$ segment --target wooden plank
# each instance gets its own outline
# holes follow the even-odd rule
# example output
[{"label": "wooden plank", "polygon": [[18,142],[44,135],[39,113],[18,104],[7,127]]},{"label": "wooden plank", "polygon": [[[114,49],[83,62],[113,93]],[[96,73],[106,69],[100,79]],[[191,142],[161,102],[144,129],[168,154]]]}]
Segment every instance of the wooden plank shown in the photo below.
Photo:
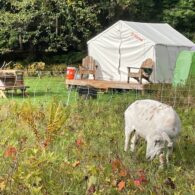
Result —
[{"label": "wooden plank", "polygon": [[6,69],[4,70],[0,70],[0,73],[24,73],[24,71],[22,70],[16,70],[10,69]]},{"label": "wooden plank", "polygon": [[66,85],[70,85],[83,86],[89,86],[100,89],[131,89],[140,90],[144,90],[144,88],[146,84],[132,83],[112,81],[96,80],[83,80],[80,79],[76,80],[66,80]]},{"label": "wooden plank", "polygon": [[21,85],[22,86],[0,86],[0,90],[10,90],[19,89],[24,90],[28,88],[29,88],[29,86],[25,86]]}]

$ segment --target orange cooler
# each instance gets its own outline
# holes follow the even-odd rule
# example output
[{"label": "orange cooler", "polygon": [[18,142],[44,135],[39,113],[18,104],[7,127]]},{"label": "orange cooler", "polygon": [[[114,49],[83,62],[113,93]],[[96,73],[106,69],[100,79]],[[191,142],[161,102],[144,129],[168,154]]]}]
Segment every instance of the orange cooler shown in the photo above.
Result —
[{"label": "orange cooler", "polygon": [[71,80],[74,79],[76,71],[76,68],[74,67],[67,67],[67,71],[66,78],[67,79]]}]

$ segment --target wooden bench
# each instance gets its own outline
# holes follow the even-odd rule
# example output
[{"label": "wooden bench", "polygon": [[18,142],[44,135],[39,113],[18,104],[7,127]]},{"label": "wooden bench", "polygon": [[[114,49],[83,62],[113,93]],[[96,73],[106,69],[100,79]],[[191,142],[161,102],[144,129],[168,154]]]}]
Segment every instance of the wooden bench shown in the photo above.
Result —
[{"label": "wooden bench", "polygon": [[25,86],[24,83],[24,72],[20,70],[0,70],[0,97],[5,98],[6,98],[4,91],[13,90],[16,92],[17,92],[17,89],[21,90],[22,94],[25,95],[26,95],[26,89],[30,87],[29,86]]},{"label": "wooden bench", "polygon": [[[134,78],[135,79],[141,84],[142,84],[142,80],[143,78],[147,80],[148,82],[152,82],[150,81],[150,77],[152,73],[154,65],[154,61],[150,58],[149,58],[145,60],[142,64],[140,68],[134,67],[127,67],[128,69],[128,82],[127,80],[128,84],[130,82],[130,78]],[[131,72],[132,69],[138,69],[138,72]]]}]

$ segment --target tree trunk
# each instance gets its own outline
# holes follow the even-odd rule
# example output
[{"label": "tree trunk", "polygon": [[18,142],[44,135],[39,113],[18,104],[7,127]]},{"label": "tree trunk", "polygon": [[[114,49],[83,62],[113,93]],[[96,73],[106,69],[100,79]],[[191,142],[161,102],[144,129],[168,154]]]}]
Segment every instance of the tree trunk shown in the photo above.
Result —
[{"label": "tree trunk", "polygon": [[56,16],[56,34],[57,36],[59,32],[58,23],[58,16]]},{"label": "tree trunk", "polygon": [[23,50],[23,47],[22,36],[23,35],[19,34],[19,42],[20,50]]}]

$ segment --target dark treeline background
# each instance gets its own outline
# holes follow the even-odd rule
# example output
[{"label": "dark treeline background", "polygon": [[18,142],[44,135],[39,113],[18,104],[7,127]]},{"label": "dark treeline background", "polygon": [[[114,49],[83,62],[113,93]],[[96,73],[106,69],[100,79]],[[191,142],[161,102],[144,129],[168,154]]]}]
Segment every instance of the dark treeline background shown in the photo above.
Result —
[{"label": "dark treeline background", "polygon": [[78,60],[86,51],[86,42],[92,37],[117,21],[121,20],[147,22],[166,22],[175,28],[180,32],[193,41],[195,41],[195,27],[194,23],[195,19],[195,0],[0,0],[0,61],[7,60],[22,60],[31,61],[39,59],[50,62],[55,61],[60,62],[65,61],[71,63]]}]

